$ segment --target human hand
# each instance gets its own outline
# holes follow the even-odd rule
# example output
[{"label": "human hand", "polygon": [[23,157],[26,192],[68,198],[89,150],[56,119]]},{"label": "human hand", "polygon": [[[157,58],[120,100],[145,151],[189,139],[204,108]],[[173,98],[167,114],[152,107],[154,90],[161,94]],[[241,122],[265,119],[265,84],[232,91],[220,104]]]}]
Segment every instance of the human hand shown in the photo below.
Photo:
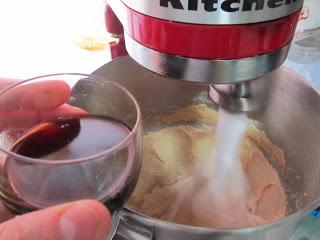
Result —
[{"label": "human hand", "polygon": [[[21,128],[21,129],[31,127],[38,123],[53,120],[58,116],[61,117],[74,117],[81,116],[87,113],[83,110],[64,103],[70,98],[71,89],[68,84],[62,81],[56,80],[51,80],[49,81],[44,81],[32,83],[25,85],[21,85],[10,91],[0,96],[0,131],[12,128],[16,129]],[[6,79],[0,79],[0,91],[13,84],[17,81],[16,80]]]},{"label": "human hand", "polygon": [[[0,202],[0,240],[32,240],[36,239],[47,240],[105,240],[110,227],[111,218],[109,212],[103,205],[98,202],[89,200],[85,200],[52,207],[16,217],[15,218]],[[0,96],[0,131],[12,128],[27,128],[33,126],[38,123],[59,117],[76,116],[86,114],[83,110],[66,105],[65,101],[69,98],[71,90],[65,82],[58,81],[44,81],[19,87],[7,94]],[[0,79],[0,91],[17,81],[6,79]]]},{"label": "human hand", "polygon": [[[90,200],[79,201],[60,205],[37,211],[13,218],[0,224],[0,240],[33,240],[37,239],[44,240],[103,240],[107,239],[107,234],[111,225],[111,218],[109,212],[103,205],[98,202]],[[0,210],[0,215],[2,219],[12,217],[2,204]]]}]

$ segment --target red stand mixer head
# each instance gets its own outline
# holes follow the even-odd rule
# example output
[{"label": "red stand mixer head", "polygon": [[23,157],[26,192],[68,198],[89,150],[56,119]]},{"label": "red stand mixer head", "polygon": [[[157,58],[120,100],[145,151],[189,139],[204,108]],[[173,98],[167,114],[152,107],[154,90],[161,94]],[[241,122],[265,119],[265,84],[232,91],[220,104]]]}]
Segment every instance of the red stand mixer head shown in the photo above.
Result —
[{"label": "red stand mixer head", "polygon": [[[127,52],[132,58],[146,68],[157,73],[180,80],[211,84],[215,84],[211,89],[213,99],[221,105],[234,105],[228,108],[233,111],[249,111],[256,108],[248,97],[252,92],[252,80],[257,79],[276,69],[285,61],[295,30],[303,4],[303,0],[106,0],[116,14],[123,26]],[[231,95],[237,97],[236,101],[224,98]],[[238,102],[239,98],[246,98],[245,104]]]}]

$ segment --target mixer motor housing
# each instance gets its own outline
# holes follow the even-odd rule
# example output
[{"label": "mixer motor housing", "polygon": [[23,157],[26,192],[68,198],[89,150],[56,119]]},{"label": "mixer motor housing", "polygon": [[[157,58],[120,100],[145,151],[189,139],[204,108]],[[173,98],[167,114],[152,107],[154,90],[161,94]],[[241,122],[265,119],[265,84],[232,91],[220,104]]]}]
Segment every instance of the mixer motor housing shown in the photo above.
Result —
[{"label": "mixer motor housing", "polygon": [[[109,5],[119,19],[123,27],[123,31],[127,51],[134,60],[151,71],[179,80],[210,84],[226,84],[237,85],[237,87],[231,86],[227,94],[219,92],[219,87],[212,90],[217,92],[215,101],[222,104],[222,98],[229,97],[240,98],[231,89],[246,89],[245,99],[251,98],[249,82],[258,79],[276,69],[285,61],[299,18],[303,4],[303,0],[106,0]],[[239,107],[234,107],[234,111],[250,111],[254,109],[248,101],[245,108]],[[118,29],[122,29],[119,25]]]}]

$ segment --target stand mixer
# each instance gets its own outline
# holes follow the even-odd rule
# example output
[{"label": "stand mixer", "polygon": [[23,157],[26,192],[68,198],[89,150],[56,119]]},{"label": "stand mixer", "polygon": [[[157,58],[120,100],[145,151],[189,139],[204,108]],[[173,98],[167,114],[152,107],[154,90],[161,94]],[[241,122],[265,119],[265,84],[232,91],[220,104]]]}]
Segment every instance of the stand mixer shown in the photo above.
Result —
[{"label": "stand mixer", "polygon": [[[232,112],[242,112],[255,111],[262,107],[268,94],[268,83],[259,80],[259,78],[275,70],[285,61],[295,30],[303,4],[303,0],[171,0],[160,0],[156,1],[144,0],[109,0],[106,15],[107,29],[110,33],[120,37],[120,49],[125,46],[128,53],[134,60],[144,67],[156,73],[179,80],[208,84],[211,84],[210,96],[220,106]],[[123,49],[118,51],[124,53]]]},{"label": "stand mixer", "polygon": [[[293,189],[302,196],[299,200],[301,205],[282,219],[271,223],[240,229],[214,229],[175,224],[146,216],[129,208],[124,208],[120,213],[120,221],[113,239],[133,239],[146,240],[187,239],[256,240],[291,239],[304,218],[314,209],[319,206],[320,178],[319,146],[320,136],[315,129],[320,128],[320,95],[298,76],[284,68],[274,71],[285,61],[296,26],[303,3],[302,0],[162,0],[156,1],[146,0],[107,0],[106,17],[107,30],[120,40],[113,47],[113,56],[124,56],[126,51],[131,57],[118,58],[93,72],[109,80],[116,81],[128,88],[138,98],[144,118],[144,126],[147,131],[155,123],[149,120],[158,114],[166,113],[169,107],[173,106],[177,109],[193,104],[203,103],[199,96],[207,98],[208,85],[210,85],[210,95],[219,106],[233,112],[250,112],[250,118],[257,121],[259,126],[271,140],[285,152],[287,165],[290,169],[298,169],[300,180],[288,184],[288,188]],[[295,179],[287,172],[283,175],[291,181]],[[94,99],[91,106],[96,106],[100,99]],[[289,206],[295,206],[296,201],[288,201]]]}]

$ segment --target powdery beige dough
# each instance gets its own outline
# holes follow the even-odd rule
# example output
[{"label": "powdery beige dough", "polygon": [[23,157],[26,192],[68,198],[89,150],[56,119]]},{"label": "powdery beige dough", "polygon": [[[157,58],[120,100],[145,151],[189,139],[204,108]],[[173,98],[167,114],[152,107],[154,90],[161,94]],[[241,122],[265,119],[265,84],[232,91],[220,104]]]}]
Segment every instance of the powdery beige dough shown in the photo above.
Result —
[{"label": "powdery beige dough", "polygon": [[[215,141],[215,126],[217,119],[217,113],[204,105],[192,105],[167,116],[161,116],[156,119],[169,125],[158,131],[147,133],[144,137],[144,143],[142,171],[138,184],[128,204],[129,207],[148,216],[176,223],[190,225],[208,227],[245,227],[264,223],[284,217],[286,213],[286,195],[277,173],[270,163],[278,164],[281,168],[285,167],[284,152],[269,141],[265,134],[252,126],[247,132],[241,147],[240,160],[249,183],[249,191],[245,209],[240,217],[236,219],[232,216],[229,222],[220,222],[214,219],[214,211],[219,210],[219,206],[212,206],[208,201],[209,197],[204,194],[199,195],[198,192],[205,187],[214,167],[214,163],[208,159]],[[198,125],[186,124],[179,124],[179,121],[196,121]],[[265,154],[271,159],[267,160]]]}]

